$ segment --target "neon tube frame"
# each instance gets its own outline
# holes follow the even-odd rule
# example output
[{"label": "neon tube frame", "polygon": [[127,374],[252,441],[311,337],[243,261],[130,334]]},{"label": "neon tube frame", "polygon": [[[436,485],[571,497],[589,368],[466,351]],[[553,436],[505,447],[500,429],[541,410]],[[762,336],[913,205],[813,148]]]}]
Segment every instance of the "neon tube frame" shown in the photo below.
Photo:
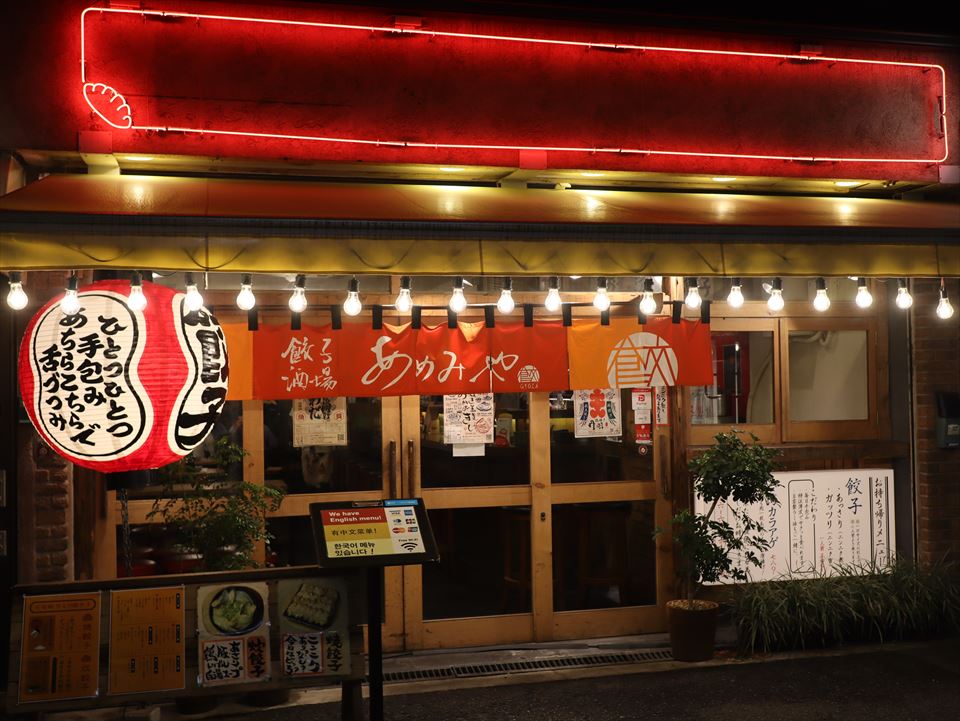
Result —
[{"label": "neon tube frame", "polygon": [[[203,14],[141,9],[89,7],[82,11],[80,23],[81,42],[80,67],[84,99],[94,113],[112,127],[118,129],[245,137],[410,148],[571,152],[601,154],[621,154],[815,162],[940,164],[949,157],[949,124],[947,120],[946,72],[943,66],[935,64],[836,57],[655,46],[471,33],[393,27]],[[944,152],[940,159],[906,158],[856,158],[720,153],[694,151],[574,146],[540,146],[497,144],[439,143],[413,141],[351,138],[193,128],[189,127],[137,125],[133,123],[131,109],[119,92],[104,83],[94,83],[86,81],[86,51],[85,18],[91,12],[202,20],[210,20],[405,34],[604,49],[751,57],[812,62],[845,63],[920,68],[926,70],[938,70],[941,75],[940,111],[938,117],[943,136]],[[117,109],[126,108],[125,125],[118,125],[107,118],[89,101],[88,92],[102,94],[113,93],[110,103],[121,101]]]}]

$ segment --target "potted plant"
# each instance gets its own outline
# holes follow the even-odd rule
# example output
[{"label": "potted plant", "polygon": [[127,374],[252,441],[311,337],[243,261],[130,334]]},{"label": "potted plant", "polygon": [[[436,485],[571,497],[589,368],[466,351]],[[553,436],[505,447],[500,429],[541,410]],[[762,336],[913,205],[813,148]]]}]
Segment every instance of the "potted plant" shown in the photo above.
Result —
[{"label": "potted plant", "polygon": [[158,470],[166,493],[155,501],[147,519],[159,519],[173,535],[175,555],[180,561],[173,570],[182,572],[194,570],[233,570],[256,567],[254,556],[256,543],[272,539],[266,528],[266,513],[279,507],[284,493],[275,489],[245,482],[228,480],[230,467],[242,461],[247,452],[224,436],[214,446],[213,467],[203,467],[191,456]]},{"label": "potted plant", "polygon": [[[675,560],[682,598],[667,602],[669,627],[674,658],[683,661],[698,661],[712,659],[719,606],[716,602],[695,598],[704,584],[727,578],[739,581],[747,581],[747,570],[737,563],[733,554],[738,553],[747,565],[761,566],[758,554],[770,548],[762,525],[749,516],[743,506],[764,501],[778,503],[773,491],[779,484],[772,474],[779,451],[762,446],[754,435],[749,433],[752,443],[744,443],[740,430],[715,435],[715,444],[694,458],[689,465],[694,491],[707,505],[706,513],[695,513],[684,508],[671,519],[672,538],[676,548]],[[715,511],[720,503],[726,504],[728,515],[734,522],[714,518]]]}]

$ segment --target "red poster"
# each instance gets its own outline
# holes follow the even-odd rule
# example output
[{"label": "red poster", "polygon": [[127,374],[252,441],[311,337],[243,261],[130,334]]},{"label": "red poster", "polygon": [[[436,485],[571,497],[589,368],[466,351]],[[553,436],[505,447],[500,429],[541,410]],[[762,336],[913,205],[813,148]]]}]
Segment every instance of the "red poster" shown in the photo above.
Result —
[{"label": "red poster", "polygon": [[490,330],[491,338],[490,360],[495,392],[525,392],[565,390],[569,387],[567,355],[567,339],[566,328],[558,321],[537,322],[533,327],[526,327],[521,323],[503,323]]},{"label": "red poster", "polygon": [[446,326],[424,327],[416,331],[417,385],[419,394],[456,394],[489,392],[491,388],[491,373],[487,363],[489,351],[489,331],[480,323],[460,323],[457,328],[451,329]]},{"label": "red poster", "polygon": [[296,332],[287,326],[266,326],[254,333],[254,376],[253,387],[255,397],[261,399],[310,398],[344,395],[338,352],[342,343],[342,331],[333,331],[330,326],[304,326]]}]

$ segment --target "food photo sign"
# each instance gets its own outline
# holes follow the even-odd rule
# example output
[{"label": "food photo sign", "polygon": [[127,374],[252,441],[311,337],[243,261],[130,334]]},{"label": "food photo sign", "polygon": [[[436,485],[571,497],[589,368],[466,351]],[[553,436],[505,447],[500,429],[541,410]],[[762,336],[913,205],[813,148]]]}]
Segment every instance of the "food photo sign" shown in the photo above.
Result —
[{"label": "food photo sign", "polygon": [[267,583],[240,583],[220,585],[200,586],[197,590],[198,679],[199,686],[208,686],[265,681],[270,679],[270,628]]},{"label": "food photo sign", "polygon": [[281,674],[286,677],[302,677],[347,674],[350,670],[350,647],[346,582],[343,578],[329,577],[312,577],[280,580],[277,584],[277,596],[281,637],[280,650]]}]

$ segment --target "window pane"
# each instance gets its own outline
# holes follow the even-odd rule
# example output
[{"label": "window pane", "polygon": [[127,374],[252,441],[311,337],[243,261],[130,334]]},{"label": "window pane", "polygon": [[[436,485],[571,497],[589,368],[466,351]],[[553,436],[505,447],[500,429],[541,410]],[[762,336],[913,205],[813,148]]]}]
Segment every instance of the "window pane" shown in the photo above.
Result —
[{"label": "window pane", "polygon": [[347,445],[293,447],[292,402],[288,400],[265,401],[263,405],[265,474],[268,485],[285,489],[287,493],[305,493],[377,490],[382,489],[382,449],[381,402],[379,398],[347,398]]},{"label": "window pane", "polygon": [[553,519],[554,567],[554,605],[556,610],[573,610],[656,604],[656,548],[653,540],[655,501],[631,502],[569,504],[555,505]]},{"label": "window pane", "polygon": [[528,485],[530,475],[528,394],[494,394],[494,410],[496,427],[494,443],[485,444],[483,456],[453,456],[453,446],[443,442],[443,396],[421,396],[421,456],[420,463],[422,488],[474,486],[514,485]]},{"label": "window pane", "polygon": [[266,545],[266,566],[278,566],[317,565],[316,550],[311,522],[309,517],[267,518],[267,530],[274,538]]},{"label": "window pane", "polygon": [[869,418],[868,396],[867,331],[863,330],[815,331],[791,331],[789,337],[789,365],[790,421],[856,420]]},{"label": "window pane", "polygon": [[563,483],[653,479],[652,446],[638,443],[630,389],[621,389],[622,432],[620,436],[605,438],[576,438],[574,430],[574,405],[571,392],[553,393],[550,397],[551,477],[552,483]]},{"label": "window pane", "polygon": [[714,383],[710,386],[691,387],[691,419],[693,424],[772,424],[774,420],[774,389],[773,332],[711,332],[711,347]]},{"label": "window pane", "polygon": [[529,507],[499,507],[501,508],[438,509],[428,511],[439,551],[441,562],[423,564],[423,613],[425,619],[452,618],[526,612],[531,611],[531,588],[530,511]]}]

